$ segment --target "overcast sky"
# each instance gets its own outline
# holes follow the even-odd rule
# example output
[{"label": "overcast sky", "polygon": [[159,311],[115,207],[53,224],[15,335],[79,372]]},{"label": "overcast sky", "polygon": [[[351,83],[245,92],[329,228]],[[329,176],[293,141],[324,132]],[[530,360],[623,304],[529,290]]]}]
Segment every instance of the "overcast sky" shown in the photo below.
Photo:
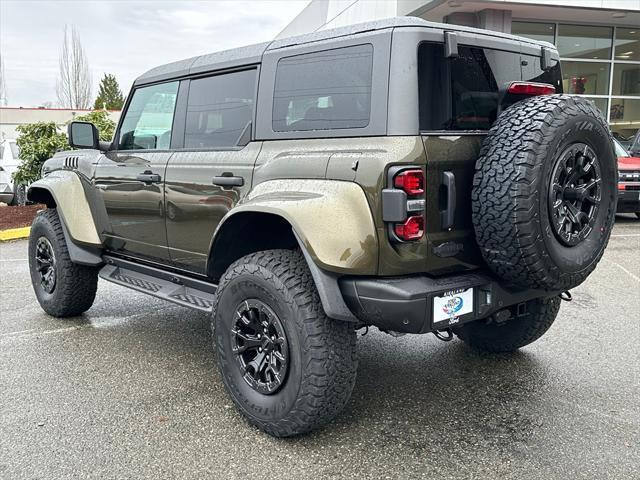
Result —
[{"label": "overcast sky", "polygon": [[307,4],[309,0],[269,1],[264,0],[246,1],[215,1],[211,0],[189,1],[143,0],[139,1],[109,0],[62,1],[0,0],[0,50],[5,68],[5,81],[9,106],[39,106],[46,102],[56,103],[55,85],[58,74],[58,60],[65,24],[76,26],[88,58],[94,85],[94,97],[103,72],[115,75],[125,96],[136,76],[155,66],[193,56],[273,39]]}]

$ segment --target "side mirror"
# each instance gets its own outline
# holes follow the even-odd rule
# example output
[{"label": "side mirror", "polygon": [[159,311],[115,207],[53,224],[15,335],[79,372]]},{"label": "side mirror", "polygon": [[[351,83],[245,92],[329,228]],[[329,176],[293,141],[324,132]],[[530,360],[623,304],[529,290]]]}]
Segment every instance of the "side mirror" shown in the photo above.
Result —
[{"label": "side mirror", "polygon": [[71,147],[82,149],[99,149],[99,137],[97,128],[91,122],[72,121],[68,126],[68,140]]}]

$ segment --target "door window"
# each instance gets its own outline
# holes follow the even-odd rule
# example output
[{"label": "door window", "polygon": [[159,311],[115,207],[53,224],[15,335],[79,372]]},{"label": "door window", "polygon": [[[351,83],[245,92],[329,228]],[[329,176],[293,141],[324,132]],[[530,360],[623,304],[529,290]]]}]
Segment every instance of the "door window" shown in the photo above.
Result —
[{"label": "door window", "polygon": [[179,82],[175,81],[136,89],[124,117],[120,130],[118,149],[123,150],[169,150],[174,113]]},{"label": "door window", "polygon": [[252,116],[255,94],[256,70],[254,69],[192,80],[189,89],[184,144],[184,148],[218,148],[235,147],[244,131],[251,120]]}]

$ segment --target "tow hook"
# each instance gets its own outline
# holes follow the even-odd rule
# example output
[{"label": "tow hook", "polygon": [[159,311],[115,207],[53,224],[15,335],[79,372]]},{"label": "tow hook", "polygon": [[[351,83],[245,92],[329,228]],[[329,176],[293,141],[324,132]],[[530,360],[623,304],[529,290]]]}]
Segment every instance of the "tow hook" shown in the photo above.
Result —
[{"label": "tow hook", "polygon": [[572,296],[570,292],[571,291],[564,291],[558,295],[561,300],[569,302],[572,301]]},{"label": "tow hook", "polygon": [[436,337],[437,338],[445,342],[450,342],[453,338],[453,333],[451,329],[447,328],[448,329],[441,330],[437,330],[432,332]]}]

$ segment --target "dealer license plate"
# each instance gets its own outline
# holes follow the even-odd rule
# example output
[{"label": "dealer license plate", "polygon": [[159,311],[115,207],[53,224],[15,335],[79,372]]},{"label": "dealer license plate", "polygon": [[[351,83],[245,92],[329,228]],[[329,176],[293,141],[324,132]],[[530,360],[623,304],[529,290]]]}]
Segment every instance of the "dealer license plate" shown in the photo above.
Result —
[{"label": "dealer license plate", "polygon": [[466,289],[460,289],[447,292],[439,296],[435,296],[433,300],[433,323],[445,323],[451,325],[457,323],[460,316],[473,312],[473,287]]}]

